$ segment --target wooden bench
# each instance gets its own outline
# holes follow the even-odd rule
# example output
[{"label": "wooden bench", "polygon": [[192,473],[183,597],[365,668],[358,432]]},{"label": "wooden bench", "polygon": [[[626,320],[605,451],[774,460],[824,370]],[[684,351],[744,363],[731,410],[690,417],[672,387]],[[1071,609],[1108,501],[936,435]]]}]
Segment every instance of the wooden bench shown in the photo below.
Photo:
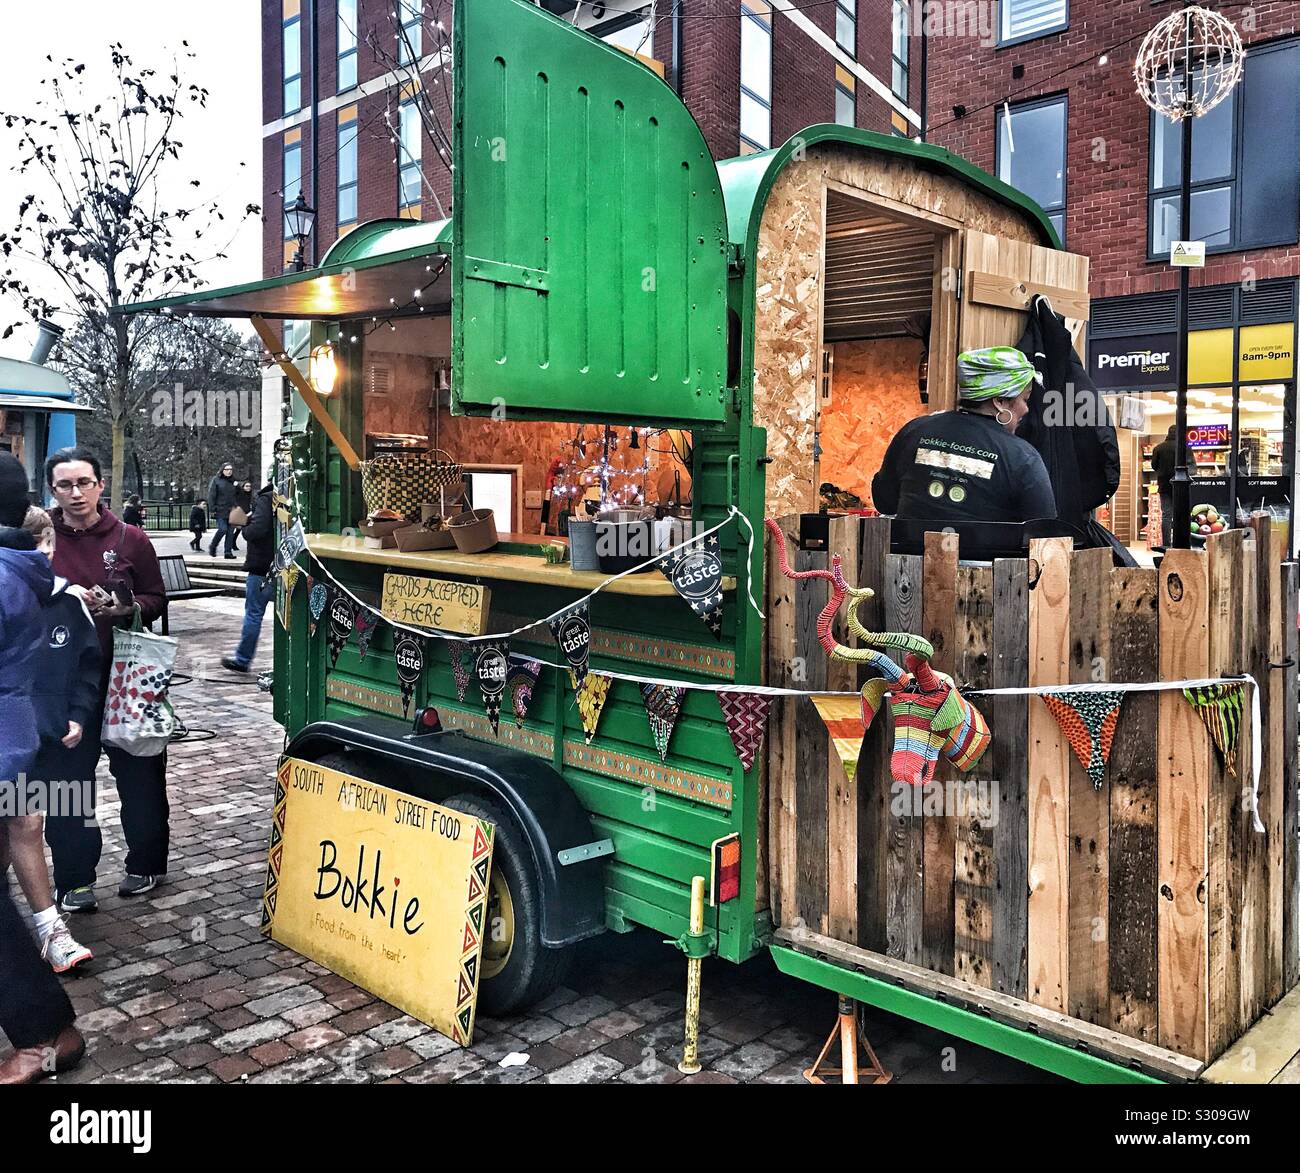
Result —
[{"label": "wooden bench", "polygon": [[182,555],[166,555],[158,558],[161,575],[166,590],[161,618],[163,635],[169,635],[169,605],[170,601],[219,596],[225,593],[222,587],[196,587],[192,585],[185,560]]}]

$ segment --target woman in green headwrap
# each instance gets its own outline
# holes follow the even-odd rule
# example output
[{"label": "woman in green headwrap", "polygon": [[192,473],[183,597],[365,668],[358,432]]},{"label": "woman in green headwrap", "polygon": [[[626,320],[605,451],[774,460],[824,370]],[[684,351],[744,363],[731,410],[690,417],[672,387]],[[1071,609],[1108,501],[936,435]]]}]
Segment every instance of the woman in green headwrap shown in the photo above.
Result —
[{"label": "woman in green headwrap", "polygon": [[1042,458],[1032,446],[1012,433],[1025,414],[1035,371],[1025,356],[1014,347],[992,347],[964,352],[958,358],[959,409],[913,418],[894,436],[872,484],[873,503],[880,512],[922,521],[964,521],[1021,522],[1057,516],[1054,497]]}]

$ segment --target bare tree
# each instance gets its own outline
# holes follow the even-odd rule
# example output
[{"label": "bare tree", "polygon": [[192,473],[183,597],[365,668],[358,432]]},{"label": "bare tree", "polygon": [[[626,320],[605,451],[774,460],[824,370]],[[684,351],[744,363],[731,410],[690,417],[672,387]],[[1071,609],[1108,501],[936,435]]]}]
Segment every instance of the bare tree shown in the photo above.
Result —
[{"label": "bare tree", "polygon": [[[86,64],[47,57],[49,72],[40,85],[30,113],[5,112],[0,117],[17,141],[15,171],[32,179],[32,188],[19,205],[15,226],[0,235],[0,251],[6,268],[0,276],[0,292],[14,296],[31,320],[57,315],[61,310],[42,290],[61,285],[74,322],[69,334],[80,336],[84,386],[93,387],[108,414],[112,445],[112,501],[121,502],[127,422],[149,391],[151,381],[140,376],[156,358],[154,342],[165,321],[147,316],[125,317],[112,311],[115,306],[158,298],[195,283],[201,261],[225,255],[220,247],[201,259],[198,254],[225,219],[215,200],[203,200],[190,207],[165,207],[159,181],[181,167],[180,123],[187,109],[206,106],[208,90],[183,79],[180,60],[168,75],[136,67],[119,42],[109,46],[112,82],[103,95],[90,94],[83,78]],[[249,204],[239,219],[260,215],[260,206]],[[187,66],[195,56],[182,41]]]}]

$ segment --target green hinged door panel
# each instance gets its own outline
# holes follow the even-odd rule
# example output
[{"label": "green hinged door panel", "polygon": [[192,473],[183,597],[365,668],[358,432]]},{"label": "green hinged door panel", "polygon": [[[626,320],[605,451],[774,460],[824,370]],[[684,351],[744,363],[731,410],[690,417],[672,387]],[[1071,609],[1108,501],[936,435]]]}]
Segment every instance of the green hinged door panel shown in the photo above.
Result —
[{"label": "green hinged door panel", "polygon": [[565,418],[594,413],[605,418],[709,423],[726,419],[726,222],[718,173],[699,128],[675,94],[646,66],[523,0],[475,0],[455,6],[455,156],[453,218],[453,394],[458,411],[481,415],[496,408],[524,416]]}]

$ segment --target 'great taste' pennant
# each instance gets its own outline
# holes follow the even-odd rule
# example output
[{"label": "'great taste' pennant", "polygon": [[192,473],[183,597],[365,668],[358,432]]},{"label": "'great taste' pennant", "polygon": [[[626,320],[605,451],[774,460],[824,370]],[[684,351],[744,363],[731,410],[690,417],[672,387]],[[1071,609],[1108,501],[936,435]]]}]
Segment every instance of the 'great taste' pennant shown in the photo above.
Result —
[{"label": "'great taste' pennant", "polygon": [[470,670],[471,656],[468,645],[465,641],[455,640],[446,640],[458,702],[463,702],[471,674]]},{"label": "'great taste' pennant", "polygon": [[342,648],[348,641],[355,625],[356,615],[352,600],[340,592],[335,592],[329,610],[329,626],[328,643],[331,669],[335,667]]},{"label": "'great taste' pennant", "polygon": [[1056,719],[1077,758],[1097,790],[1101,788],[1124,695],[1123,691],[1080,690],[1042,694],[1041,699]]},{"label": "'great taste' pennant", "polygon": [[309,636],[314,638],[318,624],[329,603],[330,587],[325,582],[317,582],[309,575],[307,579],[309,594]]},{"label": "'great taste' pennant", "polygon": [[504,641],[491,641],[480,644],[475,661],[475,674],[494,735],[498,735],[501,698],[504,692],[508,670],[508,643]]},{"label": "'great taste' pennant", "polygon": [[401,689],[403,709],[403,717],[407,716],[415,685],[422,674],[424,665],[424,655],[422,641],[414,634],[398,631],[394,646],[394,659]]},{"label": "'great taste' pennant", "polygon": [[586,744],[591,744],[597,730],[601,714],[607,699],[611,682],[610,678],[590,671],[579,686],[574,672],[570,670],[570,680],[576,692],[576,700],[583,726]]},{"label": "'great taste' pennant", "polygon": [[666,762],[669,743],[681,710],[686,689],[678,686],[643,684],[641,688],[645,707],[654,741],[662,760]]},{"label": "'great taste' pennant", "polygon": [[589,605],[585,602],[548,620],[548,624],[570,670],[577,682],[575,688],[582,684],[587,675],[591,641],[591,632],[589,620]]},{"label": "'great taste' pennant", "polygon": [[697,538],[661,558],[658,563],[659,568],[672,584],[675,590],[706,624],[715,639],[721,639],[722,607],[722,564],[718,539],[715,533],[704,537]]},{"label": "'great taste' pennant", "polygon": [[1217,683],[1183,689],[1184,696],[1193,707],[1208,730],[1230,776],[1237,778],[1236,751],[1242,721],[1244,690],[1242,685],[1234,683]]},{"label": "'great taste' pennant", "polygon": [[506,679],[506,689],[518,725],[522,725],[531,703],[532,690],[540,676],[541,662],[531,658],[523,657],[511,662]]},{"label": "'great taste' pennant", "polygon": [[766,724],[773,699],[765,695],[741,692],[721,691],[717,695],[724,720],[743,769],[749,770],[761,748],[764,740]]},{"label": "'great taste' pennant", "polygon": [[864,735],[860,700],[855,697],[813,695],[811,699],[825,725],[848,780],[853,781]]}]

